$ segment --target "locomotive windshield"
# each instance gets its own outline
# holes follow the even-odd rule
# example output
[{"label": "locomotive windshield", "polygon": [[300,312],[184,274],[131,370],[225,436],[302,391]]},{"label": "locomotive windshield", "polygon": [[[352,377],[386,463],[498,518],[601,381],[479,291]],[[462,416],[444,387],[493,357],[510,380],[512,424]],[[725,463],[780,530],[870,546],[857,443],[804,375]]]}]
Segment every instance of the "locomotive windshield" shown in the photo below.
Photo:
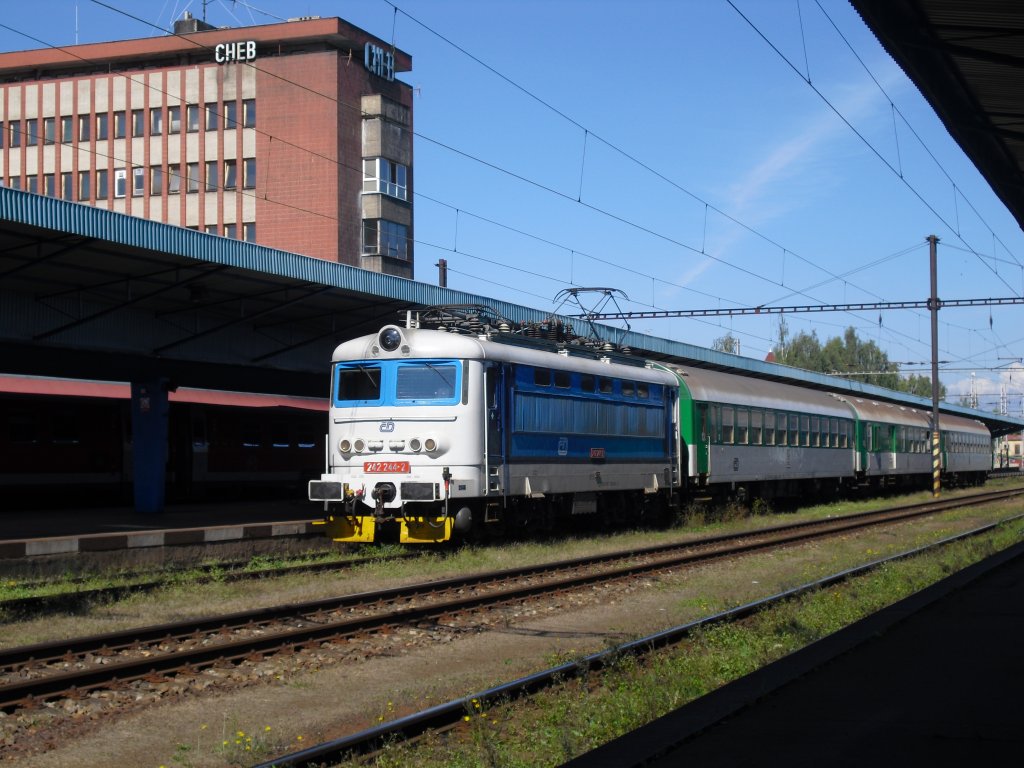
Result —
[{"label": "locomotive windshield", "polygon": [[460,400],[461,366],[457,361],[421,361],[385,361],[370,363],[341,363],[336,366],[335,377],[334,403],[338,406],[357,405],[411,405],[425,403],[440,405],[455,404]]}]

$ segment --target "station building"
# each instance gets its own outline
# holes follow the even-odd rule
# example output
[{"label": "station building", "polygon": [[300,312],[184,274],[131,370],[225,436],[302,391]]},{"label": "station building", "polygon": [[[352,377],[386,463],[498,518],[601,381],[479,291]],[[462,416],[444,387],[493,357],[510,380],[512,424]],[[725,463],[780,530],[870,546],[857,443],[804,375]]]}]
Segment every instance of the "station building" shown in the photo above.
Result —
[{"label": "station building", "polygon": [[310,17],[261,26],[216,29],[188,15],[166,36],[0,54],[0,183],[6,186],[402,277],[413,278],[412,90],[395,76],[411,69],[411,56],[341,19]]}]

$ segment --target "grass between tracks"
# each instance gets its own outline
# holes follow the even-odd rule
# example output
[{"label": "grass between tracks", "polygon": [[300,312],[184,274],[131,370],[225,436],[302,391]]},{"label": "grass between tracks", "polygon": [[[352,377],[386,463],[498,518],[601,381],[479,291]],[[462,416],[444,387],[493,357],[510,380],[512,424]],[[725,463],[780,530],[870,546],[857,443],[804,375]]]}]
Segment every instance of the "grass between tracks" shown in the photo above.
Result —
[{"label": "grass between tracks", "polygon": [[[888,565],[849,583],[820,591],[764,611],[745,622],[714,627],[697,632],[687,643],[642,659],[621,656],[607,671],[565,684],[529,699],[486,710],[475,701],[464,717],[463,727],[447,735],[432,735],[415,747],[393,744],[373,763],[380,768],[488,766],[511,768],[557,764],[596,747],[907,596],[1024,538],[1024,522],[1016,521],[986,535],[942,548],[938,551]],[[552,665],[567,659],[551,659]]]}]

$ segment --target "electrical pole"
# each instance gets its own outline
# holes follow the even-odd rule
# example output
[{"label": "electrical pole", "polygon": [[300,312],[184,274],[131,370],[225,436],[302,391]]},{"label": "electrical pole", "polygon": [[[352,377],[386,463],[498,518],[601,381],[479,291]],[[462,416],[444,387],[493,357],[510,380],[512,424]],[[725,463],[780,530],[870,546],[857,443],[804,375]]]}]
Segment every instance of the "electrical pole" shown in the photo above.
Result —
[{"label": "electrical pole", "polygon": [[933,497],[938,498],[940,494],[940,477],[941,473],[940,460],[939,390],[938,365],[938,317],[939,303],[937,295],[937,248],[938,238],[933,235],[926,237],[929,244],[930,270],[930,294],[929,305],[931,320],[931,366],[932,388],[932,463]]}]

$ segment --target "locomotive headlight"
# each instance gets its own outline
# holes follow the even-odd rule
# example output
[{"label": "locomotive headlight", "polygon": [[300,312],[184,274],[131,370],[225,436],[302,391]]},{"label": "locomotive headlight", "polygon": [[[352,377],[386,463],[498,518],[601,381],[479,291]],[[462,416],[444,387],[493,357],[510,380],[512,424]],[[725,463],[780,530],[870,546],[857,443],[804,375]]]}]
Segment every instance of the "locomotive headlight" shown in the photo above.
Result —
[{"label": "locomotive headlight", "polygon": [[396,350],[401,343],[402,339],[401,332],[396,327],[387,327],[380,332],[379,337],[380,346],[385,350],[390,352]]},{"label": "locomotive headlight", "polygon": [[418,453],[421,450],[422,446],[420,439],[414,437],[409,440],[409,447],[410,451]]},{"label": "locomotive headlight", "polygon": [[348,439],[341,439],[338,446],[339,450],[342,454],[347,454],[351,453],[352,449],[352,442]]},{"label": "locomotive headlight", "polygon": [[423,440],[423,450],[429,453],[433,453],[439,450],[439,443],[437,439],[433,437],[428,437]]},{"label": "locomotive headlight", "polygon": [[364,439],[358,438],[354,441],[353,445],[355,452],[359,453],[363,453],[366,449],[366,445]]}]

